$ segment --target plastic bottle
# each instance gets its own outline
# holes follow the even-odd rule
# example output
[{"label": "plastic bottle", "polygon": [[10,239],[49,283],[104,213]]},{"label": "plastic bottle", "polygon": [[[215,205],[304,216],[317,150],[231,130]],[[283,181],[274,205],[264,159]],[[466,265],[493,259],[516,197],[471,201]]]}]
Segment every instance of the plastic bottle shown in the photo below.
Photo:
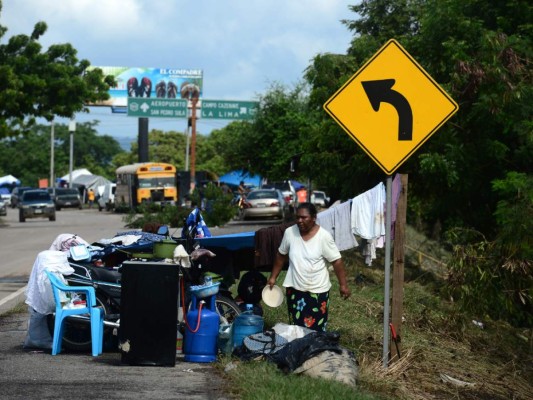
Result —
[{"label": "plastic bottle", "polygon": [[244,338],[255,333],[259,333],[263,331],[264,321],[262,317],[257,315],[253,315],[253,304],[246,304],[246,311],[236,317],[233,323],[232,336],[233,348],[235,348],[242,345]]}]

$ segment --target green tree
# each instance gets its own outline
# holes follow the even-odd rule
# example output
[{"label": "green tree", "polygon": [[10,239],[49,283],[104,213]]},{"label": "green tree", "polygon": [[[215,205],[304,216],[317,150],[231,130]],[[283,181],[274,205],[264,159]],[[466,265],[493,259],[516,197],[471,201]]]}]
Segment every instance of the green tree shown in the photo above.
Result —
[{"label": "green tree", "polygon": [[464,2],[452,0],[443,2],[427,1],[420,24],[420,33],[410,43],[415,56],[436,80],[444,86],[461,106],[456,116],[428,142],[408,165],[416,183],[410,193],[428,202],[419,211],[427,222],[442,220],[445,228],[460,225],[477,228],[490,237],[495,237],[497,226],[493,215],[499,197],[491,182],[505,177],[509,171],[531,173],[530,155],[533,151],[533,141],[531,125],[532,98],[531,47],[531,25],[524,16],[532,14],[532,5],[526,1],[491,2],[475,1]]},{"label": "green tree", "polygon": [[[531,79],[531,25],[529,16],[533,11],[530,2],[520,0],[501,2],[446,0],[368,0],[350,8],[359,15],[357,20],[343,22],[355,34],[347,55],[318,55],[306,72],[306,78],[311,85],[310,108],[318,108],[390,38],[396,38],[430,74],[460,105],[460,111],[400,168],[399,172],[410,173],[410,220],[431,231],[440,226],[446,230],[456,226],[474,227],[494,238],[496,225],[494,215],[499,196],[492,187],[492,180],[503,179],[508,172],[531,173],[530,155],[533,151],[531,115],[532,102]],[[362,150],[338,138],[346,134],[323,112],[320,117],[320,127],[308,142],[310,147],[321,146],[325,153],[312,155],[324,163],[321,174],[333,176],[337,187],[343,182],[357,193],[382,176]]]},{"label": "green tree", "polygon": [[[22,185],[37,186],[39,179],[49,178],[50,162],[50,127],[43,125],[35,125],[25,134],[0,140],[0,172],[13,175],[21,180]],[[115,154],[122,151],[118,142],[112,137],[105,135],[101,136],[97,134],[94,123],[88,123],[77,124],[74,140],[74,156],[73,163],[74,169],[87,168],[94,174],[105,176],[109,179],[114,179],[114,167],[111,162]],[[55,124],[54,168],[58,177],[69,173],[70,144],[68,125]]]},{"label": "green tree", "polygon": [[[114,156],[123,152],[118,142],[112,137],[108,135],[99,135],[96,130],[98,124],[97,120],[92,122],[78,123],[74,135],[73,158],[73,166],[75,169],[83,167],[88,169],[94,174],[103,176],[111,180],[115,178],[115,169],[112,161]],[[70,152],[70,133],[65,125],[56,125],[56,131],[55,135],[57,147],[56,148],[56,154],[60,154],[68,160]],[[57,175],[63,175],[68,173],[68,163],[66,172],[62,166],[56,167]],[[48,133],[45,128],[44,136]]]},{"label": "green tree", "polygon": [[[175,166],[179,170],[185,170],[185,163],[186,145],[187,139],[184,133],[173,131],[165,132],[158,130],[149,131],[148,140],[149,161],[154,162],[160,162],[169,163]],[[218,175],[226,172],[224,167],[222,158],[214,146],[215,142],[209,137],[201,134],[197,134],[196,139],[196,171],[207,171]],[[133,163],[138,162],[138,143],[132,143],[131,152],[119,154],[113,159],[113,165],[116,167]]]},{"label": "green tree", "polygon": [[303,154],[304,144],[315,122],[314,112],[308,108],[308,95],[306,85],[302,83],[296,85],[290,89],[278,83],[272,85],[267,93],[260,98],[259,107],[254,120],[250,122],[235,122],[222,129],[212,133],[213,147],[222,159],[222,165],[231,169],[240,169],[265,176],[272,180],[286,179],[290,176],[296,179],[309,176],[304,168],[299,169],[294,175],[290,173],[290,161],[294,156]]},{"label": "green tree", "polygon": [[[351,9],[361,15],[357,21],[344,21],[356,34],[348,53],[356,62],[354,71],[390,38],[397,38],[439,84],[445,88],[460,105],[460,111],[399,170],[410,174],[408,221],[414,215],[421,225],[432,229],[442,226],[455,245],[450,271],[449,288],[462,307],[483,317],[502,318],[519,325],[531,326],[533,297],[531,226],[533,206],[531,164],[533,141],[531,117],[533,109],[531,56],[533,49],[531,38],[533,7],[530,2],[519,0],[489,2],[478,0],[467,1],[455,0],[375,0],[362,2]],[[328,60],[316,58],[310,75],[314,77],[311,100],[324,101],[321,97],[324,88],[329,84],[319,73]],[[353,175],[360,176],[365,173],[363,164],[353,164]],[[345,76],[339,76],[336,87],[345,82]],[[479,232],[474,237],[464,232]]]},{"label": "green tree", "polygon": [[[52,45],[44,52],[39,40],[48,28],[45,22],[38,22],[30,36],[21,34],[9,38],[6,44],[0,44],[0,137],[15,136],[21,131],[34,124],[37,118],[42,117],[51,122],[57,116],[71,118],[75,112],[86,111],[85,104],[108,99],[108,88],[115,83],[113,77],[109,76],[104,77],[103,72],[99,69],[88,70],[90,63],[86,60],[78,60],[76,51],[69,43]],[[7,31],[6,27],[0,26],[0,39],[4,37]]]},{"label": "green tree", "polygon": [[[274,180],[287,178],[290,173],[290,163],[292,158],[304,152],[304,146],[310,131],[316,123],[316,113],[308,106],[308,86],[302,82],[290,89],[281,85],[272,85],[269,91],[260,100],[260,107],[253,122],[253,126],[256,143],[249,143],[254,147],[249,150],[249,161],[262,165],[262,169],[257,172]],[[293,178],[308,176],[306,169],[301,167]]]},{"label": "green tree", "polygon": [[224,128],[211,132],[209,139],[210,145],[212,149],[221,160],[221,174],[232,170],[249,169],[255,169],[258,164],[250,165],[249,151],[252,146],[254,134],[251,122],[245,121],[236,121],[229,124]]}]

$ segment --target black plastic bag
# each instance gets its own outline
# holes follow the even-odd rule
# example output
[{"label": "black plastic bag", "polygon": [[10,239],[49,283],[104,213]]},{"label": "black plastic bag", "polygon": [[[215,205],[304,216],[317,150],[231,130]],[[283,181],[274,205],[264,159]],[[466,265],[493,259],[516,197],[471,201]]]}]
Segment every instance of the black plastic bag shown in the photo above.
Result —
[{"label": "black plastic bag", "polygon": [[269,359],[277,364],[279,368],[287,372],[291,372],[303,364],[307,360],[319,353],[328,350],[340,354],[342,353],[342,348],[339,344],[340,334],[337,332],[312,332],[301,338],[293,340],[277,352],[268,356]]}]

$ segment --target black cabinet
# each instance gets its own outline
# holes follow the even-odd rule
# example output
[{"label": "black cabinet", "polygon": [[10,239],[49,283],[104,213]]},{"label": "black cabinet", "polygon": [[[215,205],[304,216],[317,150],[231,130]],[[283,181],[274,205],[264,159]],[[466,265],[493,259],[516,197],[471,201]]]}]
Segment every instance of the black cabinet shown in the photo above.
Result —
[{"label": "black cabinet", "polygon": [[177,316],[178,294],[178,277],[179,273],[177,265],[159,262],[139,262],[129,261],[123,263],[122,270],[121,312],[120,327],[120,345],[122,363],[133,365],[146,365],[175,366],[176,351]]}]

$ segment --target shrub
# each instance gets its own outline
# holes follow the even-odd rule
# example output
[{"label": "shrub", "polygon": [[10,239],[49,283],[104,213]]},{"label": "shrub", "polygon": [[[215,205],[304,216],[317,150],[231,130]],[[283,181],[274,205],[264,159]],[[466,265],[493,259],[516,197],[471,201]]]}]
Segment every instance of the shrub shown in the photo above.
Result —
[{"label": "shrub", "polygon": [[189,208],[167,205],[163,206],[151,203],[146,203],[139,206],[136,211],[131,209],[129,212],[123,219],[127,227],[132,228],[143,228],[146,224],[155,223],[168,226],[174,228],[179,228],[183,226],[185,218],[188,216],[191,211]]},{"label": "shrub", "polygon": [[201,205],[202,214],[207,225],[210,226],[223,226],[233,218],[236,211],[234,206],[232,206],[231,201],[234,195],[226,193],[219,187],[212,183],[208,183],[205,187],[196,188],[192,193],[191,197],[193,204],[197,204]]}]

